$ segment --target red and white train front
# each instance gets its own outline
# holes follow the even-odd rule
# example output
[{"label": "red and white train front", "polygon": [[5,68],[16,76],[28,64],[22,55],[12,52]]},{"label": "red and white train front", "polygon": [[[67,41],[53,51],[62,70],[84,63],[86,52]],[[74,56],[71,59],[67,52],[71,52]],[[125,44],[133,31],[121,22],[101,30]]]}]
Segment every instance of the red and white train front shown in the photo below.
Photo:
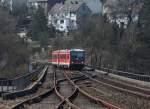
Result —
[{"label": "red and white train front", "polygon": [[69,49],[71,50],[65,49],[67,50],[61,50],[53,51],[52,54],[52,61],[51,59],[52,65],[59,67],[65,67],[69,68],[82,69],[84,67],[85,61],[85,51],[80,49]]}]

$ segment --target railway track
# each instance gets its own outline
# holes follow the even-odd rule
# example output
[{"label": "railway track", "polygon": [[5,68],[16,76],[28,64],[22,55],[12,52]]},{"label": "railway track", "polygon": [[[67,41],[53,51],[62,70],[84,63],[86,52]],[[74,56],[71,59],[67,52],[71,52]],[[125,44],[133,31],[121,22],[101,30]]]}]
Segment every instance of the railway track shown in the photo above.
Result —
[{"label": "railway track", "polygon": [[85,73],[81,73],[88,77],[92,80],[98,83],[103,84],[107,86],[122,92],[126,92],[125,93],[133,95],[144,98],[145,99],[150,99],[150,90],[146,89],[147,88],[142,88],[137,86],[133,86],[133,85],[117,81],[114,80],[107,77],[102,76],[98,75],[94,78],[93,79],[90,75],[92,74],[88,72],[83,72]]},{"label": "railway track", "polygon": [[[79,90],[79,96],[80,94],[79,98],[81,98],[78,100],[75,100],[74,103],[77,103],[79,106],[79,104],[83,107],[81,108],[85,107],[86,108],[85,109],[89,108],[90,109],[90,108],[93,109],[100,109],[98,108],[105,109],[122,109],[118,107],[114,105],[113,105],[110,103],[98,98],[94,97],[90,94],[83,90],[78,86],[75,84],[77,80],[78,81],[79,81],[87,79],[86,77],[84,78],[77,79],[73,81],[74,80],[71,80],[69,76],[68,77],[67,73],[64,72],[64,74],[68,80],[68,82],[69,80],[71,84]],[[81,101],[80,103],[80,100],[82,101],[84,98],[85,101],[84,100],[83,105]],[[91,101],[89,102],[86,101],[86,100]],[[88,102],[90,104],[89,106],[88,104]],[[87,104],[85,105],[84,103],[85,103]],[[78,101],[78,103],[76,102]],[[88,106],[86,107],[84,106]]]},{"label": "railway track", "polygon": [[[0,106],[3,106],[3,109],[10,109],[11,106],[13,108],[17,103],[19,106],[20,103],[25,101],[25,100],[33,97],[34,95],[35,97],[35,93],[32,93],[31,91],[31,93],[22,97],[17,97],[19,98],[14,97],[12,97],[17,99],[11,99],[13,98],[9,99],[5,100],[6,99],[2,100],[1,101]],[[43,72],[41,76],[39,78],[35,84],[33,84],[33,90],[34,88],[35,87],[39,86],[39,82],[40,84],[41,80],[42,82],[46,74],[47,68],[48,67],[45,67],[42,72]],[[38,93],[42,92],[42,87],[39,87],[39,90],[36,92]],[[24,93],[24,91],[20,91],[20,93]],[[16,94],[13,92],[14,95],[13,96]],[[11,96],[11,93],[10,94]]]},{"label": "railway track", "polygon": [[[86,81],[78,81],[77,84],[84,90],[89,93],[93,93],[92,95],[100,98],[104,98],[104,100],[113,101],[115,103],[120,104],[120,107],[123,107],[125,109],[133,108],[133,109],[137,108],[144,109],[148,109],[150,108],[149,95],[149,90],[144,88],[136,87],[138,86],[133,86],[130,84],[120,82],[109,78],[109,77],[102,75],[103,76],[98,76],[94,73],[92,72],[88,73],[84,71],[85,72],[78,72],[79,74],[84,75],[90,79]],[[83,84],[87,85],[84,87],[81,85]],[[94,77],[91,76],[94,75]]]},{"label": "railway track", "polygon": [[[53,84],[51,88],[45,91],[44,89],[41,93],[36,93],[32,98],[26,99],[23,101],[16,104],[12,107],[10,108],[13,109],[20,109],[18,108],[25,109],[41,109],[42,106],[42,109],[49,109],[47,108],[54,109],[61,109],[63,107],[72,107],[74,109],[81,109],[79,108],[70,102],[71,99],[75,97],[73,96],[79,91],[75,89],[70,96],[66,94],[66,97],[64,97],[65,91],[60,91],[59,89],[59,88],[62,83],[62,82],[66,82],[67,80],[65,77],[64,79],[61,75],[57,80],[55,73],[55,72],[48,71],[47,80],[47,81],[51,81],[52,83],[50,84]],[[70,79],[73,79],[81,78],[80,76],[78,77],[74,77]],[[63,92],[63,93],[62,96],[60,92]],[[47,83],[46,81],[45,85]],[[49,73],[50,72],[52,73]]]},{"label": "railway track", "polygon": [[[68,94],[68,92],[64,86],[65,84],[68,88],[72,85],[68,86],[69,84],[70,83],[66,84],[68,79],[62,77],[62,75],[57,78],[55,72],[48,71],[46,78],[46,80],[41,88],[40,88],[41,90],[36,93],[28,98],[26,97],[21,98],[22,101],[17,102],[13,103],[16,104],[10,108],[13,109],[19,109],[17,108],[26,109],[41,109],[42,106],[42,109],[49,109],[47,108],[54,109],[61,109],[62,107],[66,108],[71,107],[74,109],[81,109],[79,108],[70,102],[70,101],[77,92],[76,88],[72,90],[72,88],[70,88],[70,94]],[[75,77],[71,79],[81,78],[79,77]],[[59,90],[60,88],[58,87],[61,87],[61,90]],[[50,84],[52,84],[51,86],[50,88]],[[48,82],[51,81],[51,83]],[[46,88],[47,90],[44,89]]]},{"label": "railway track", "polygon": [[[70,100],[71,97],[75,95],[76,95],[77,91],[76,88],[75,88],[71,86],[71,87],[70,89],[70,85],[67,81],[66,83],[68,83],[62,86],[62,83],[64,83],[64,81],[62,82],[58,81],[60,78],[58,80],[58,76],[57,73],[58,75],[57,71],[53,72],[55,73],[54,76],[54,81],[55,91],[57,95],[61,100],[61,101],[56,107],[57,109],[66,108],[81,109],[79,107],[73,104]],[[61,75],[62,73],[61,71],[59,74],[59,76],[60,74],[62,79],[63,76]],[[65,89],[63,88],[65,85]]]},{"label": "railway track", "polygon": [[[55,80],[54,76],[54,72],[53,71],[49,71],[47,72],[51,75],[47,78],[49,78],[49,81],[51,81],[52,87],[51,88],[51,92],[49,89],[47,96],[40,101],[37,102],[39,103],[34,102],[31,104],[28,103],[25,107],[24,109],[56,109],[56,107],[61,101],[61,100],[55,91],[55,82],[54,78]],[[43,95],[47,93],[45,92],[44,92]],[[62,82],[64,80],[63,78]]]},{"label": "railway track", "polygon": [[[10,109],[16,109],[20,108],[27,109],[71,109],[117,109],[122,109],[115,105],[113,105],[109,102],[112,102],[111,100],[105,99],[105,95],[108,96],[105,92],[101,90],[100,84],[110,87],[116,90],[113,86],[116,84],[118,85],[116,86],[115,87],[119,87],[118,91],[120,89],[119,85],[123,85],[120,82],[120,84],[115,83],[117,82],[107,78],[103,78],[102,76],[92,75],[91,76],[91,72],[83,72],[73,71],[59,70],[57,69],[53,71],[52,72],[50,68],[47,74],[46,79],[44,83],[39,92],[29,97],[27,97],[21,101],[13,107]],[[144,90],[141,88],[135,90],[139,90],[140,94]],[[130,90],[135,91],[133,90],[134,88],[133,87],[129,87]],[[122,89],[126,87],[127,86],[121,86]],[[148,89],[145,93],[149,94]],[[113,102],[113,103],[117,104],[117,102]],[[147,108],[142,108],[145,109],[149,109]],[[124,84],[124,85],[128,85],[126,84]]]},{"label": "railway track", "polygon": [[147,75],[143,73],[144,74],[138,74],[130,72],[126,72],[113,69],[101,67],[96,66],[94,67],[90,65],[86,65],[87,68],[89,69],[93,69],[94,71],[95,68],[101,71],[105,72],[109,72],[109,73],[124,77],[129,78],[136,80],[148,82],[150,82],[150,75]]},{"label": "railway track", "polygon": [[94,98],[88,94],[84,91],[80,89],[77,85],[75,85],[74,81],[81,80],[85,80],[89,78],[86,78],[82,75],[77,74],[73,74],[65,73],[65,71],[61,71],[57,70],[55,71],[54,72],[54,77],[53,81],[54,85],[54,90],[47,98],[43,99],[40,103],[36,104],[29,105],[24,109],[41,109],[42,106],[42,109],[48,109],[48,107],[51,109],[86,109],[121,109],[117,107],[107,103],[99,100],[100,99]]},{"label": "railway track", "polygon": [[[44,80],[43,84],[41,83],[37,83],[40,85],[36,92],[34,93],[32,93],[28,95],[14,99],[15,100],[9,100],[10,102],[9,102],[7,101],[9,104],[9,107],[11,107],[11,109],[17,109],[19,107],[24,107],[24,104],[29,104],[33,102],[39,102],[37,101],[41,100],[42,97],[47,96],[48,93],[52,91],[52,87],[51,89],[52,86],[49,80],[49,76],[50,78],[51,76],[52,75],[46,72],[47,74],[43,77],[41,79],[43,78]],[[11,102],[14,102],[11,104],[9,103]]]}]

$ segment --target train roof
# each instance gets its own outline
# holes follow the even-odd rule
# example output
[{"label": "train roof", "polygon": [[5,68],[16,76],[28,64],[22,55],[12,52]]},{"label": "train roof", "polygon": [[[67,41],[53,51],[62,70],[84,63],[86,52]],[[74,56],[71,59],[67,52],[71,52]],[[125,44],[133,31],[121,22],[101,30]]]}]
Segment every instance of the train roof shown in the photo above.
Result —
[{"label": "train roof", "polygon": [[57,50],[52,52],[70,52],[70,50],[69,49],[65,49],[63,50]]},{"label": "train roof", "polygon": [[82,49],[62,49],[64,50],[59,50],[53,51],[53,53],[58,52],[65,52],[78,51],[85,51]]},{"label": "train roof", "polygon": [[70,49],[70,51],[85,51],[82,49]]}]

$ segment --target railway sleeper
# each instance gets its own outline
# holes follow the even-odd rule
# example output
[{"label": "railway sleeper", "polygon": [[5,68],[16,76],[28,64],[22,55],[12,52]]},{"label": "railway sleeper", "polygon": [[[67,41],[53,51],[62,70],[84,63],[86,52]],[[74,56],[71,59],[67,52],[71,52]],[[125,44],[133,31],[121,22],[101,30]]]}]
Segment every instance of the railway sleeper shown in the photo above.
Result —
[{"label": "railway sleeper", "polygon": [[77,88],[78,88],[79,92],[81,93],[93,101],[95,102],[93,103],[100,103],[101,105],[110,109],[122,109],[118,107],[114,105],[113,105],[110,103],[109,103],[97,98],[90,95],[81,89],[75,84],[78,80],[76,81],[71,81],[69,77],[68,77],[66,73],[64,73],[66,77],[72,84],[73,85]]}]

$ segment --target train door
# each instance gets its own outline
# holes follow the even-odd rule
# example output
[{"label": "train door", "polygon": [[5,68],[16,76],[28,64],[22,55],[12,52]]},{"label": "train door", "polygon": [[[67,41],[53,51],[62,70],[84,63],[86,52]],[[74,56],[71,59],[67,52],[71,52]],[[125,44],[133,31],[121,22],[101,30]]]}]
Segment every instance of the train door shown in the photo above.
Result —
[{"label": "train door", "polygon": [[70,53],[68,53],[66,57],[67,58],[68,68],[70,67]]},{"label": "train door", "polygon": [[53,65],[57,65],[58,63],[58,54],[57,53],[53,53],[52,56],[52,60],[51,61]]}]

